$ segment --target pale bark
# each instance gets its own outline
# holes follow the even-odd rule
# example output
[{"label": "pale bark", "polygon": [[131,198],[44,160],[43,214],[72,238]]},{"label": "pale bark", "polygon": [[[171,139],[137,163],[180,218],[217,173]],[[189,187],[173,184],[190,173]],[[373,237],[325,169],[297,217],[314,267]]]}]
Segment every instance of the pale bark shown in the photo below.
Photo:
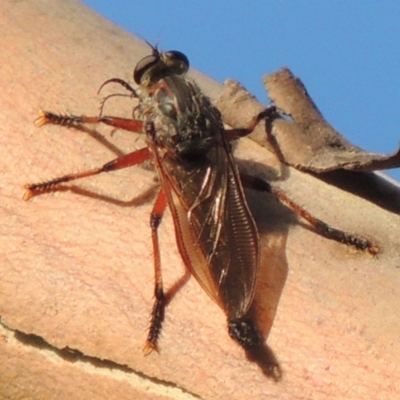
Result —
[{"label": "pale bark", "polygon": [[[138,167],[81,181],[78,186],[94,195],[86,196],[70,191],[41,195],[26,203],[22,199],[25,183],[41,181],[66,173],[98,166],[125,152],[144,146],[143,139],[134,134],[117,131],[111,138],[109,128],[97,128],[117,148],[106,146],[84,133],[51,126],[38,129],[32,124],[40,108],[62,113],[97,114],[100,98],[95,91],[107,78],[118,77],[130,80],[134,64],[149,51],[146,45],[101,18],[75,1],[32,1],[2,2],[0,32],[1,128],[0,275],[0,397],[42,399],[101,398],[114,399],[191,399],[195,395],[205,399],[371,399],[391,399],[400,392],[400,320],[398,311],[400,279],[399,216],[291,168],[283,168],[267,150],[246,138],[237,149],[241,157],[252,161],[245,166],[254,173],[275,178],[281,173],[279,185],[306,208],[337,227],[367,236],[376,241],[382,250],[377,258],[354,252],[344,246],[324,239],[294,222],[293,216],[266,196],[251,194],[251,204],[261,225],[264,248],[269,258],[267,283],[262,283],[259,292],[273,293],[266,315],[275,316],[268,337],[268,344],[280,362],[284,377],[278,383],[266,378],[227,334],[225,316],[192,278],[170,302],[160,342],[160,354],[142,354],[153,298],[153,272],[149,220],[156,184],[151,171]],[[184,267],[176,248],[171,218],[168,212],[161,227],[162,262],[166,288],[171,287],[184,273]],[[130,116],[132,100],[124,98],[107,103],[107,113]],[[221,88],[203,77],[194,76],[214,99]]]}]

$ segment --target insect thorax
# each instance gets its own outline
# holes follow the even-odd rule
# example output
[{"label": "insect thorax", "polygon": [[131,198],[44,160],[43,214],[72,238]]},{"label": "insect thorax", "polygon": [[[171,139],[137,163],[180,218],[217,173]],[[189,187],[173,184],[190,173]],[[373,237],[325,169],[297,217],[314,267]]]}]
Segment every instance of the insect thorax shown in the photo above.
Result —
[{"label": "insect thorax", "polygon": [[141,111],[145,123],[153,124],[153,135],[149,138],[160,147],[172,151],[176,154],[184,157],[188,155],[204,154],[220,140],[223,130],[223,125],[220,113],[211,103],[209,99],[203,94],[195,83],[181,76],[173,75],[160,80],[148,90],[147,95],[142,98]]}]

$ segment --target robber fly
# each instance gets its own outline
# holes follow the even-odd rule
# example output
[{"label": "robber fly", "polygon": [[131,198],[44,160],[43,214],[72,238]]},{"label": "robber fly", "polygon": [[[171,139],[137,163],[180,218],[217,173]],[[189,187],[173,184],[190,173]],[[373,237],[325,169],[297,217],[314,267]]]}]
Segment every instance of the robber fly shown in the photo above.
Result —
[{"label": "robber fly", "polygon": [[317,231],[325,236],[374,252],[374,246],[369,242],[334,229],[313,217],[279,191],[260,179],[239,174],[231,148],[230,141],[249,134],[261,120],[276,112],[272,106],[255,117],[247,129],[225,130],[220,113],[194,82],[185,77],[189,67],[188,57],[178,51],[160,52],[156,47],[152,47],[152,54],[140,60],[134,71],[134,79],[139,88],[134,89],[126,82],[117,78],[111,79],[102,84],[119,83],[140,101],[134,112],[134,118],[128,119],[109,116],[65,116],[43,111],[35,123],[39,126],[53,124],[75,127],[89,123],[103,123],[118,128],[146,134],[147,147],[122,156],[96,169],[67,175],[42,183],[27,185],[26,200],[37,194],[57,189],[62,183],[139,164],[147,160],[151,160],[159,177],[160,187],[150,218],[154,259],[155,281],[155,300],[151,316],[151,322],[145,348],[146,353],[157,349],[157,344],[165,312],[166,301],[163,288],[158,237],[158,228],[167,205],[172,214],[179,251],[186,267],[207,293],[226,312],[229,335],[246,350],[260,343],[260,336],[249,314],[253,300],[260,261],[259,237],[255,223],[245,198],[243,184],[252,188],[273,193],[311,223]]}]

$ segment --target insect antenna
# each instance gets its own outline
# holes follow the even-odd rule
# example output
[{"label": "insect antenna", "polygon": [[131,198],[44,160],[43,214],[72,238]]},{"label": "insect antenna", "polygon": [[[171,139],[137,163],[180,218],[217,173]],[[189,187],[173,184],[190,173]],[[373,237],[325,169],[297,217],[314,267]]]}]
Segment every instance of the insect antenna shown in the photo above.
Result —
[{"label": "insect antenna", "polygon": [[157,56],[161,55],[160,54],[159,50],[158,49],[159,40],[158,38],[155,45],[153,45],[146,40],[145,39],[146,44],[150,47],[152,51],[152,55]]}]

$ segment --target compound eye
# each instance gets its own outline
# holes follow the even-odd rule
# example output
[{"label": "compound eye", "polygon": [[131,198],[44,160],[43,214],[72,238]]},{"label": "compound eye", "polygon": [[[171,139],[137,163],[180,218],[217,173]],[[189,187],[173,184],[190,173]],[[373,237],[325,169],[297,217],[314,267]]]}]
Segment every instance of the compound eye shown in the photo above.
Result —
[{"label": "compound eye", "polygon": [[133,74],[135,82],[139,85],[140,85],[143,77],[145,73],[152,69],[160,60],[160,58],[158,54],[154,54],[147,56],[140,60],[137,64],[134,70],[134,74]]},{"label": "compound eye", "polygon": [[190,67],[189,61],[186,55],[181,52],[177,51],[169,51],[164,53],[163,52],[162,57],[164,62],[169,68],[173,73],[180,75],[186,73],[189,69],[189,65]]}]

